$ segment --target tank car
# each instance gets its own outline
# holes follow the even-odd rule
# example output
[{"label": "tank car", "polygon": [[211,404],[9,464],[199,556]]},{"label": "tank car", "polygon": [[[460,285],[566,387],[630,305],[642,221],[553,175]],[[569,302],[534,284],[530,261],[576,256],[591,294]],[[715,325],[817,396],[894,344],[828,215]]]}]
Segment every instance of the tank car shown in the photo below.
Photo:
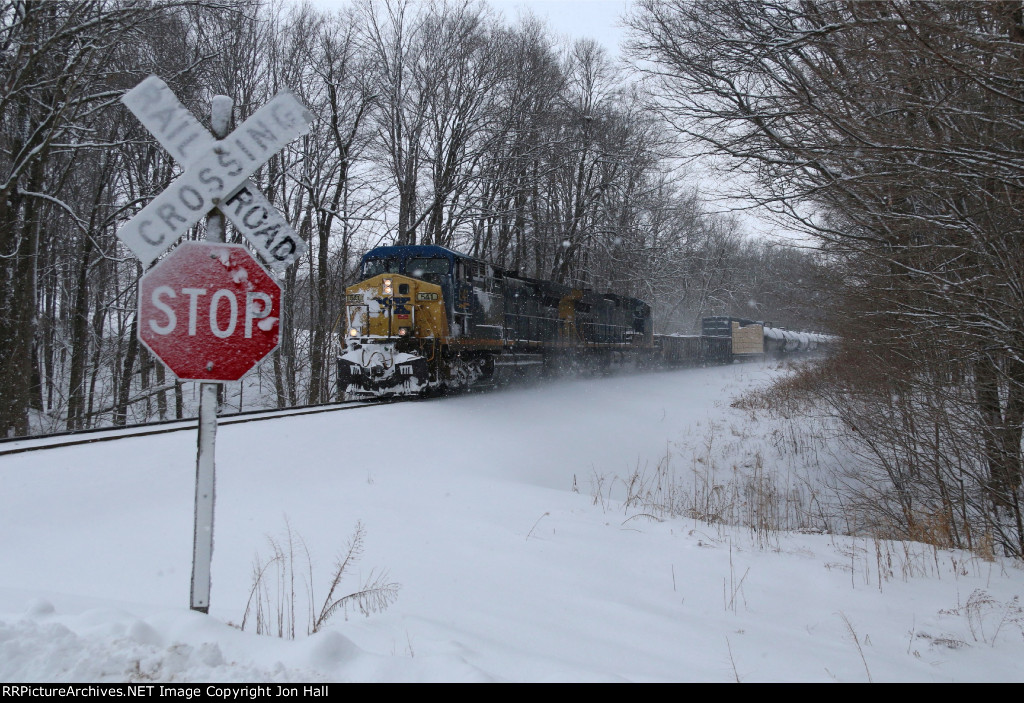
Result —
[{"label": "tank car", "polygon": [[704,318],[702,322],[702,333],[703,337],[729,339],[731,344],[729,355],[732,360],[756,359],[766,356],[776,356],[825,349],[836,341],[835,337],[828,335],[804,332],[798,332],[772,327],[768,323],[733,317],[718,316]]},{"label": "tank car", "polygon": [[464,388],[536,367],[547,368],[582,363],[608,365],[633,359],[652,348],[651,307],[637,299],[530,278],[440,246],[381,246],[366,253],[361,260],[361,281],[347,288],[345,342],[337,362],[339,391],[346,397],[409,395]]}]

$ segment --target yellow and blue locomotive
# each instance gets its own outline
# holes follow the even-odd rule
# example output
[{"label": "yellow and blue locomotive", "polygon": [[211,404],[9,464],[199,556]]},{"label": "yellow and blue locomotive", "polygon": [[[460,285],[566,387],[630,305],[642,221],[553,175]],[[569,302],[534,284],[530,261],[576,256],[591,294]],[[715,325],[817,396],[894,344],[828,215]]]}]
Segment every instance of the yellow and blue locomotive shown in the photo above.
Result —
[{"label": "yellow and blue locomotive", "polygon": [[338,360],[338,388],[347,398],[392,395],[413,395],[434,391],[461,389],[530,367],[548,368],[583,363],[600,366],[628,363],[643,359],[653,348],[651,309],[642,300],[529,278],[441,246],[381,246],[366,253],[361,260],[362,280],[346,289],[346,328],[343,348]]}]

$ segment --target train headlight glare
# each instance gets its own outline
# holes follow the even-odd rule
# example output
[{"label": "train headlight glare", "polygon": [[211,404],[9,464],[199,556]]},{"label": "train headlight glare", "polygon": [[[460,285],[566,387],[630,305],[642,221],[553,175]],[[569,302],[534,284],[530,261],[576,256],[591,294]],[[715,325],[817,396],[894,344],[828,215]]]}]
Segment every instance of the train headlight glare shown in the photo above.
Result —
[{"label": "train headlight glare", "polygon": [[349,331],[349,335],[352,337],[357,337],[359,333],[357,329],[352,327]]},{"label": "train headlight glare", "polygon": [[408,328],[402,327],[400,327],[398,331],[398,335],[403,337],[407,335],[408,333]]}]

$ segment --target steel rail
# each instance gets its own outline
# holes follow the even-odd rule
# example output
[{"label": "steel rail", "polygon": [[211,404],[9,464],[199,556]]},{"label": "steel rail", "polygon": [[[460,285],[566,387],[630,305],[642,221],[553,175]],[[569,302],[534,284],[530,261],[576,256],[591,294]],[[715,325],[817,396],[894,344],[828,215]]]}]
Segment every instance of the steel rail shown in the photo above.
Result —
[{"label": "steel rail", "polygon": [[[187,430],[197,430],[198,418],[178,419],[115,427],[94,428],[47,434],[4,438],[0,439],[0,457],[26,452],[163,434]],[[218,426],[237,424],[369,407],[394,403],[413,401],[420,398],[401,397],[380,399],[338,402],[271,410],[251,410],[218,416]]]}]

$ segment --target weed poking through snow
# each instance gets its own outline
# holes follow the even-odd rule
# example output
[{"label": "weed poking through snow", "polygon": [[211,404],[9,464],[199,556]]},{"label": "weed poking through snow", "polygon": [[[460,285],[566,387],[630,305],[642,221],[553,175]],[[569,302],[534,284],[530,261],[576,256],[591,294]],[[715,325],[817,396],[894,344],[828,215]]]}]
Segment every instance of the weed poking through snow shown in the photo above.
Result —
[{"label": "weed poking through snow", "polygon": [[390,581],[387,572],[372,571],[360,588],[344,595],[339,595],[342,582],[362,556],[366,529],[358,522],[342,556],[336,560],[325,598],[319,602],[315,594],[312,562],[307,545],[300,535],[294,533],[286,519],[284,539],[267,538],[272,554],[266,561],[257,553],[253,564],[252,585],[240,627],[243,631],[250,623],[254,624],[257,633],[292,639],[296,636],[298,598],[297,581],[305,592],[306,635],[320,631],[337,612],[342,611],[347,619],[349,608],[366,616],[385,610],[396,599],[400,585]]}]

